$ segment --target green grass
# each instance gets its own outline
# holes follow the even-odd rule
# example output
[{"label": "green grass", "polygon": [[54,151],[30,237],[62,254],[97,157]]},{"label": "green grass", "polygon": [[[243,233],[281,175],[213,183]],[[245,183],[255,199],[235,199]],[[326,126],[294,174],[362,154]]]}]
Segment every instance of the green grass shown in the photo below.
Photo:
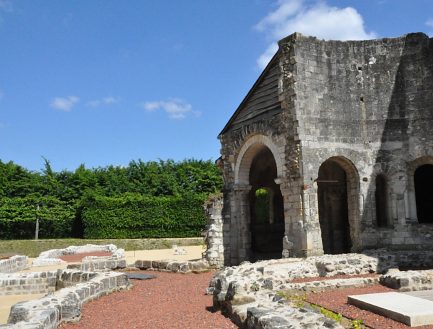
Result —
[{"label": "green grass", "polygon": [[203,238],[198,237],[196,238],[172,238],[150,239],[54,239],[32,240],[0,240],[0,255],[8,255],[15,254],[26,255],[30,257],[37,257],[40,252],[52,249],[61,249],[73,245],[98,244],[96,245],[115,244],[118,248],[122,248],[126,250],[146,250],[171,248],[173,244],[180,246],[204,245]]}]

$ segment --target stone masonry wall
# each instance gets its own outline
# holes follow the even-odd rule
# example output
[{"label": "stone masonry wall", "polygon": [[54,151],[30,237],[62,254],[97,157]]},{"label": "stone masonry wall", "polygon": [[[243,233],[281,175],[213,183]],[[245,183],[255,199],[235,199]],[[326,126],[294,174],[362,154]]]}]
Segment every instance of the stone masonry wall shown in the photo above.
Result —
[{"label": "stone masonry wall", "polygon": [[[432,162],[433,153],[433,140],[431,133],[433,126],[433,43],[426,35],[419,33],[392,39],[341,42],[337,41],[324,41],[296,34],[280,41],[280,49],[293,50],[297,54],[293,57],[296,100],[296,116],[299,123],[298,133],[301,143],[305,224],[309,229],[309,249],[321,249],[320,228],[318,224],[317,178],[320,165],[328,159],[334,157],[338,160],[348,175],[348,182],[349,218],[353,250],[381,245],[408,246],[432,246],[433,226],[417,224],[413,182],[414,166]],[[383,173],[388,183],[388,227],[378,229],[376,224],[375,177]]]},{"label": "stone masonry wall", "polygon": [[40,294],[41,293],[55,292],[56,288],[56,283],[57,279],[56,272],[50,271],[52,272],[42,272],[22,273],[4,274],[0,274],[0,296],[11,295]]},{"label": "stone masonry wall", "polygon": [[[236,264],[251,258],[249,254],[251,247],[250,220],[249,214],[250,210],[248,198],[251,187],[249,184],[249,165],[253,158],[257,147],[272,147],[274,156],[277,163],[284,164],[286,156],[285,153],[287,140],[284,134],[288,131],[283,128],[282,114],[278,114],[272,117],[258,117],[254,120],[246,125],[241,129],[230,130],[220,136],[222,146],[221,153],[221,165],[223,170],[224,186],[224,207],[222,212],[224,229],[223,243],[224,245],[224,259],[225,265]],[[285,167],[280,166],[281,170],[285,170]],[[282,184],[281,189],[285,188],[282,180]],[[282,178],[286,175],[282,173]]]},{"label": "stone masonry wall", "polygon": [[302,225],[298,225],[301,214],[301,192],[299,143],[294,133],[295,129],[292,107],[293,98],[289,96],[283,98],[279,95],[283,112],[270,116],[259,116],[251,120],[241,128],[229,129],[219,136],[222,145],[221,154],[221,165],[223,172],[224,183],[223,229],[224,259],[225,265],[233,265],[250,259],[251,246],[250,213],[249,194],[251,187],[249,179],[249,173],[252,160],[259,150],[265,147],[271,151],[277,166],[277,176],[274,181],[279,186],[284,202],[285,232],[289,240],[294,244],[293,255],[300,255],[304,246]]},{"label": "stone masonry wall", "polygon": [[[425,164],[433,164],[433,139],[431,135],[433,128],[433,41],[422,33],[410,34],[398,38],[361,41],[325,41],[295,33],[279,42],[279,51],[265,70],[219,136],[222,145],[220,162],[224,178],[223,236],[225,265],[237,264],[250,258],[251,238],[249,193],[251,188],[249,176],[252,158],[264,147],[268,148],[275,159],[278,175],[275,180],[283,195],[285,234],[289,245],[294,248],[288,253],[292,256],[323,254],[322,234],[319,219],[318,188],[317,180],[320,166],[330,159],[345,171],[347,186],[347,206],[351,251],[384,246],[403,249],[420,249],[433,247],[433,225],[418,223],[415,198],[414,175],[416,169]],[[376,205],[376,178],[380,175],[386,183],[383,204]],[[385,208],[385,225],[379,224],[375,214],[378,207]],[[275,97],[274,89],[278,89],[278,103]],[[267,111],[267,105],[272,104],[272,110]],[[275,78],[279,74],[278,84]]]},{"label": "stone masonry wall", "polygon": [[224,256],[223,233],[223,221],[222,217],[223,203],[223,199],[222,195],[220,195],[209,199],[205,206],[205,210],[207,218],[207,228],[206,232],[205,241],[207,245],[207,248],[203,255],[203,256],[208,262],[210,266],[216,268],[220,268],[224,266]]},{"label": "stone masonry wall", "polygon": [[7,259],[0,260],[0,273],[11,273],[23,270],[28,268],[29,267],[28,262],[28,258],[29,257],[25,256],[16,255],[11,257]]}]

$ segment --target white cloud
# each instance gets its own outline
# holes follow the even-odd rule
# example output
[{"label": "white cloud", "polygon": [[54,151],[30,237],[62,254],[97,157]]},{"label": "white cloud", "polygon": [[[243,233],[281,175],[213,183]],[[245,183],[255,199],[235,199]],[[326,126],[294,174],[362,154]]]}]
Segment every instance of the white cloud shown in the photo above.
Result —
[{"label": "white cloud", "polygon": [[68,112],[81,100],[78,97],[74,96],[69,96],[65,97],[54,97],[50,104],[51,107],[57,110]]},{"label": "white cloud", "polygon": [[303,5],[303,0],[293,0],[289,1],[285,0],[278,0],[277,2],[278,8],[274,11],[270,13],[257,24],[256,27],[257,29],[262,31],[266,29],[270,26],[278,25],[286,21],[287,19],[296,14],[302,9]]},{"label": "white cloud", "polygon": [[142,107],[148,112],[153,112],[158,110],[162,110],[167,113],[170,119],[185,119],[188,115],[200,116],[202,112],[193,111],[192,105],[180,99],[175,98],[164,101],[159,101],[145,102]]},{"label": "white cloud", "polygon": [[112,105],[119,102],[120,100],[120,99],[116,97],[115,97],[110,96],[106,97],[99,99],[92,100],[86,103],[87,106],[94,107],[98,107],[102,105]]},{"label": "white cloud", "polygon": [[276,9],[263,18],[255,27],[259,31],[263,32],[271,42],[265,52],[261,55],[257,61],[260,68],[264,68],[275,53],[277,49],[277,41],[295,32],[299,32],[306,35],[315,36],[322,39],[345,40],[356,40],[371,39],[378,36],[373,32],[366,32],[362,16],[352,7],[341,8],[329,6],[326,2],[317,0],[311,5],[307,4],[306,0],[278,0]]},{"label": "white cloud", "polygon": [[269,62],[277,51],[278,50],[278,46],[276,42],[272,42],[274,43],[271,43],[265,51],[265,52],[261,54],[257,60],[257,62],[258,66],[262,69],[264,69]]},{"label": "white cloud", "polygon": [[429,18],[425,23],[427,27],[428,26],[430,29],[430,31],[428,33],[430,37],[433,37],[433,17]]}]

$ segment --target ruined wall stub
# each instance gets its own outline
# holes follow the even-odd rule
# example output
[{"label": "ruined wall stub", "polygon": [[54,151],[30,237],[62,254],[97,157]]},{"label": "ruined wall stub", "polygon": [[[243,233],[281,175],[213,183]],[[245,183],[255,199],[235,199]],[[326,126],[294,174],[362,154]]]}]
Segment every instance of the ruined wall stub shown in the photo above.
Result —
[{"label": "ruined wall stub", "polygon": [[[289,242],[291,250],[283,252],[287,256],[321,254],[323,249],[318,200],[318,184],[327,183],[318,181],[319,167],[328,160],[342,168],[346,173],[348,218],[352,251],[375,247],[388,246],[396,248],[421,248],[433,245],[433,224],[419,224],[417,217],[415,194],[414,173],[420,166],[433,163],[433,41],[423,34],[410,34],[399,38],[362,41],[323,41],[295,33],[279,42],[279,50],[220,135],[222,162],[225,181],[225,263],[234,264],[251,258],[251,249],[249,181],[249,172],[252,159],[261,147],[270,148],[278,168],[276,180],[280,187],[284,202],[285,240]],[[386,183],[386,190],[380,200],[385,205],[376,205],[376,178],[379,174]],[[386,206],[387,225],[377,225],[377,206]]]}]

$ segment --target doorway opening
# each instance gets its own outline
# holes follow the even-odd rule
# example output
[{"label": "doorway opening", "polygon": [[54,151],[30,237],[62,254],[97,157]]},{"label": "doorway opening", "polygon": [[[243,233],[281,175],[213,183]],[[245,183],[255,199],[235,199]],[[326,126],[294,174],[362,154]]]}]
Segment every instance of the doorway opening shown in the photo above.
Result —
[{"label": "doorway opening", "polygon": [[277,175],[277,169],[275,160],[273,154],[264,144],[256,153],[251,163],[249,177],[249,181],[251,188],[249,198],[251,219],[250,223],[252,260],[281,258],[282,250],[282,241],[284,234],[284,219],[283,198],[279,186],[275,182]]},{"label": "doorway opening", "polygon": [[351,244],[350,232],[348,203],[347,178],[346,172],[338,162],[329,158],[320,166],[318,178],[317,182],[318,186],[319,219],[322,237],[323,249],[325,254],[337,254],[350,252],[352,243]]},{"label": "doorway opening", "polygon": [[416,205],[418,221],[420,223],[433,223],[433,164],[426,164],[417,168],[414,175],[415,191]]}]

